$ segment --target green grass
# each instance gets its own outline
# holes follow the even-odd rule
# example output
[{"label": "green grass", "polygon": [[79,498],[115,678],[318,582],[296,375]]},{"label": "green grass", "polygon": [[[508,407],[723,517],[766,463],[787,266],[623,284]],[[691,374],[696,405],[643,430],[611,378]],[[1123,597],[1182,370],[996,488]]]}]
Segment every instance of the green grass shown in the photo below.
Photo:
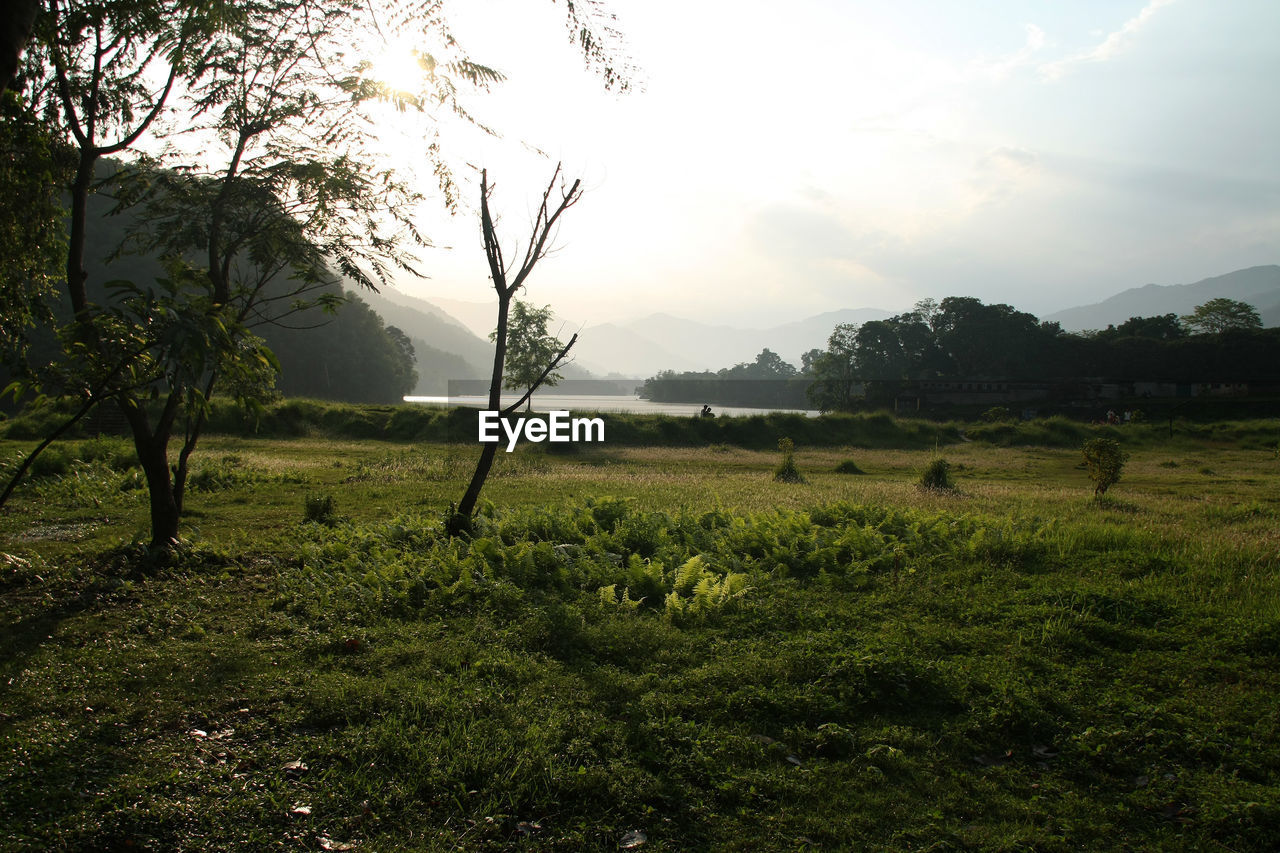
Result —
[{"label": "green grass", "polygon": [[[777,451],[720,444],[698,447],[608,446],[572,454],[500,453],[473,541],[447,539],[440,523],[470,473],[474,449],[358,440],[214,437],[202,445],[184,533],[192,544],[162,563],[146,556],[146,494],[114,444],[76,445],[65,466],[30,481],[0,518],[0,660],[0,850],[313,850],[343,842],[368,850],[612,850],[633,829],[646,834],[645,850],[950,849],[1013,850],[1271,850],[1280,832],[1280,523],[1280,459],[1241,426],[1164,444],[1121,431],[1132,458],[1104,500],[1096,502],[1078,447],[948,445],[952,493],[915,488],[935,445],[796,447],[806,483],[773,483]],[[866,476],[836,473],[852,456]],[[2,442],[0,456],[10,458],[25,444]]]}]

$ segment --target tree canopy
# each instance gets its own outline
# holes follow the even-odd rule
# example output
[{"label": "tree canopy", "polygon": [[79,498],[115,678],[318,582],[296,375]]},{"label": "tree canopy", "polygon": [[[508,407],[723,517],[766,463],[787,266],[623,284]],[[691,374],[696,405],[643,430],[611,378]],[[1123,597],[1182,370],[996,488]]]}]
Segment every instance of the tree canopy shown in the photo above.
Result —
[{"label": "tree canopy", "polygon": [[1192,313],[1181,318],[1184,323],[1198,333],[1207,334],[1214,334],[1233,329],[1262,329],[1262,322],[1256,309],[1248,303],[1227,298],[1219,297],[1197,306]]},{"label": "tree canopy", "polygon": [[[548,386],[555,386],[563,377],[557,370],[541,377],[545,367],[552,361],[563,346],[562,342],[548,332],[548,325],[553,315],[550,306],[537,307],[520,300],[513,300],[508,320],[504,374],[504,387],[511,390],[524,390],[534,385],[542,377],[542,383]],[[490,334],[489,340],[497,342],[497,331]]]}]

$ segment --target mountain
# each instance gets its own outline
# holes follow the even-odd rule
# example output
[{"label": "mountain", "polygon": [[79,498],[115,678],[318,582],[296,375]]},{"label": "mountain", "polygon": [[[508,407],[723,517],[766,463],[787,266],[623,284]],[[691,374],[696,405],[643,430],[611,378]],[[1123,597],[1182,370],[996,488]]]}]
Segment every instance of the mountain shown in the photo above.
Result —
[{"label": "mountain", "polygon": [[1260,309],[1259,313],[1264,326],[1268,328],[1275,327],[1280,327],[1280,301],[1278,301],[1268,307]]},{"label": "mountain", "polygon": [[[383,319],[387,325],[396,326],[414,341],[416,351],[418,342],[424,343],[429,349],[454,355],[467,366],[467,374],[449,378],[476,378],[488,375],[493,357],[492,344],[473,333],[459,321],[429,302],[409,296],[389,288],[384,288],[377,293],[363,292],[361,296]],[[420,353],[419,362],[425,360]],[[419,373],[425,373],[420,366]]]},{"label": "mountain", "polygon": [[[433,302],[408,295],[390,288],[385,288],[377,293],[363,292],[359,295],[380,315],[388,326],[396,326],[409,337],[414,346],[419,379],[413,394],[422,395],[444,395],[448,393],[448,380],[480,379],[489,377],[492,369],[493,347],[489,341],[478,336],[465,324]],[[467,306],[473,323],[480,325],[481,309],[488,312],[492,323],[496,323],[496,304],[468,303],[455,300],[440,300],[453,306]],[[585,367],[572,361],[557,371],[566,379],[590,379],[593,374]],[[575,361],[581,346],[581,339],[570,355]]]},{"label": "mountain", "polygon": [[[486,340],[496,325],[497,298],[481,301],[470,301],[432,296],[425,301],[444,313],[482,339]],[[402,294],[397,294],[394,298],[413,299]]]},{"label": "mountain", "polygon": [[1067,309],[1041,319],[1060,323],[1065,330],[1103,329],[1109,324],[1118,325],[1133,316],[1156,316],[1169,313],[1188,314],[1197,306],[1213,298],[1223,297],[1251,303],[1263,314],[1264,326],[1280,325],[1276,314],[1280,311],[1280,265],[1268,265],[1249,268],[1183,285],[1148,285],[1127,290],[1099,303]]},{"label": "mountain", "polygon": [[686,354],[669,349],[646,336],[623,326],[610,323],[603,323],[584,327],[578,332],[579,339],[572,353],[580,364],[600,373],[609,372],[639,379],[649,376],[663,369],[700,369],[700,364]]}]

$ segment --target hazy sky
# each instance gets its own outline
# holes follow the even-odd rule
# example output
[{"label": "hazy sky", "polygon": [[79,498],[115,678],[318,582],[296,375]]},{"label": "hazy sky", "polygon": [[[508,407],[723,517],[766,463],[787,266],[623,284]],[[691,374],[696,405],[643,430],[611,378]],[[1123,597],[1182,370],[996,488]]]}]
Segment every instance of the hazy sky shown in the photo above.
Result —
[{"label": "hazy sky", "polygon": [[[1280,44],[1280,4],[1272,0],[969,0],[755,2],[751,0],[610,0],[643,89],[624,95],[607,94],[566,39],[561,5],[535,0],[467,0],[448,5],[458,36],[474,57],[506,71],[510,79],[491,94],[470,100],[475,114],[504,133],[500,140],[446,127],[444,142],[453,163],[486,166],[498,187],[493,201],[508,241],[526,238],[530,211],[557,158],[588,187],[582,202],[565,216],[557,254],[533,275],[527,297],[575,320],[595,323],[664,312],[723,323],[765,326],[837,308],[876,307],[898,312],[925,296],[970,295],[1040,314],[1093,301],[1143,283],[1177,284],[1280,259]],[[490,293],[474,209],[451,220],[436,207],[425,209],[421,225],[444,249],[425,255],[430,281],[403,282],[409,294],[482,300]],[[404,120],[386,135],[405,164],[417,161],[414,124]],[[476,206],[479,180],[464,191],[467,205]]]}]

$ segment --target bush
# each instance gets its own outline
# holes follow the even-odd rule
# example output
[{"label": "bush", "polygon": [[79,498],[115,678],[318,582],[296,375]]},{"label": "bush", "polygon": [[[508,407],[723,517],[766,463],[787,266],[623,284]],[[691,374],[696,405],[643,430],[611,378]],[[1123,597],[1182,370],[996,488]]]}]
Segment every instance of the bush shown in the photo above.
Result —
[{"label": "bush", "polygon": [[1013,421],[1017,419],[1014,413],[1006,407],[1002,406],[995,406],[985,411],[981,416],[981,420],[985,422],[1004,422]]},{"label": "bush", "polygon": [[1089,475],[1095,486],[1094,492],[1095,498],[1099,498],[1120,479],[1123,467],[1129,455],[1121,450],[1116,439],[1095,438],[1085,442],[1082,449]]},{"label": "bush", "polygon": [[853,460],[845,460],[838,464],[835,469],[835,473],[848,474],[855,474],[860,475],[865,473],[857,465]]},{"label": "bush", "polygon": [[28,476],[32,478],[59,476],[67,474],[71,466],[72,458],[69,452],[63,447],[54,445],[47,448],[38,456],[34,459],[28,471]]},{"label": "bush", "polygon": [[918,482],[918,487],[925,490],[936,491],[948,491],[954,488],[949,478],[950,464],[945,458],[937,457],[928,464],[922,473]]},{"label": "bush", "polygon": [[330,495],[321,495],[315,496],[309,495],[305,497],[304,510],[304,521],[314,522],[328,526],[334,525],[338,520],[336,508],[336,500]]},{"label": "bush", "polygon": [[783,438],[778,440],[778,448],[783,454],[782,459],[774,474],[774,480],[779,482],[794,483],[801,483],[805,481],[795,464],[793,457],[794,442],[789,438]]}]

